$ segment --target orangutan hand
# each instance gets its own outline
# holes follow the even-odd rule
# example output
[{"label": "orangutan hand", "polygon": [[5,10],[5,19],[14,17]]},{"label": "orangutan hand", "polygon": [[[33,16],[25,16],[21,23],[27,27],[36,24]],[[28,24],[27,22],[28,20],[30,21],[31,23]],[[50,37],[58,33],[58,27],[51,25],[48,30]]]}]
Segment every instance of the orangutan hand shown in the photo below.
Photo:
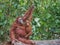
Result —
[{"label": "orangutan hand", "polygon": [[27,38],[29,36],[27,35],[24,37]]},{"label": "orangutan hand", "polygon": [[15,42],[15,40],[13,40],[12,43],[13,45]]}]

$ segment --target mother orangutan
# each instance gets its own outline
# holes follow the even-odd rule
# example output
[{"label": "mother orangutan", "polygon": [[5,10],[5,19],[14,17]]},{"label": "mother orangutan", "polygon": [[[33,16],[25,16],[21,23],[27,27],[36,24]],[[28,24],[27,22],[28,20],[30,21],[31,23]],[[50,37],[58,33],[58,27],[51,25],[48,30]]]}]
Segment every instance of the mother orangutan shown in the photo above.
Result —
[{"label": "mother orangutan", "polygon": [[31,6],[29,10],[27,10],[27,11],[23,17],[17,17],[17,18],[13,24],[10,30],[10,38],[13,45],[15,43],[13,42],[19,41],[23,43],[33,45],[34,44],[30,39],[29,41],[29,37],[32,33],[32,28],[30,23],[31,23],[32,18],[32,14],[34,7],[33,5],[32,8]]}]

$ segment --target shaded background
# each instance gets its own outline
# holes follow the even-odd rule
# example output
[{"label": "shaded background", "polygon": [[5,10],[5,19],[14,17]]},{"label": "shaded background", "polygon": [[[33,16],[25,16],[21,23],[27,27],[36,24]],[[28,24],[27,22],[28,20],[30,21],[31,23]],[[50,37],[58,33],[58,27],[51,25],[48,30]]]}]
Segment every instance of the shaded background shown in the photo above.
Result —
[{"label": "shaded background", "polygon": [[34,35],[30,36],[31,39],[36,40],[45,40],[56,39],[60,39],[60,0],[0,0],[0,41],[10,40],[9,39],[9,31],[12,24],[16,18],[16,17],[21,16],[22,16],[27,9],[33,4],[35,5],[35,8],[33,14],[32,26],[33,30],[32,28],[33,34]]}]

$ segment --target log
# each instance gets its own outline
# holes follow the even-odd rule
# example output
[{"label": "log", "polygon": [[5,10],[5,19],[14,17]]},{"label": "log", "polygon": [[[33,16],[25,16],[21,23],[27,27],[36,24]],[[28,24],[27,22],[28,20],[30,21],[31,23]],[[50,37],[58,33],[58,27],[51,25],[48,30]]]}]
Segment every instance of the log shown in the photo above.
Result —
[{"label": "log", "polygon": [[35,45],[60,45],[60,39],[58,40],[47,40],[39,41],[35,41]]},{"label": "log", "polygon": [[[35,42],[35,45],[60,45],[60,39],[58,40],[36,40],[32,41]],[[29,44],[24,44],[20,42],[20,44],[18,43],[14,44],[17,45],[27,45]],[[1,45],[7,45],[3,43],[4,44],[0,44]]]}]

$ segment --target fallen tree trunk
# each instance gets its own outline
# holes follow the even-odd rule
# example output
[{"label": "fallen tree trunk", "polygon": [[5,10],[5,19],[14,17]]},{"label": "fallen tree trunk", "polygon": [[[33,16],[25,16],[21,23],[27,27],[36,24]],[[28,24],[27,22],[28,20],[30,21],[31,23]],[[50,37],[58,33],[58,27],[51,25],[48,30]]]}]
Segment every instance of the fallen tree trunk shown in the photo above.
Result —
[{"label": "fallen tree trunk", "polygon": [[[35,42],[35,45],[60,45],[60,39],[58,40],[44,40],[40,41],[42,40],[38,41],[39,40],[35,41],[37,40],[32,41]],[[1,44],[0,45],[6,45],[6,43],[4,44],[5,43]],[[21,45],[22,45],[22,43],[20,44]],[[19,45],[19,44],[15,44],[18,45]],[[29,44],[27,44],[27,45],[28,45]],[[23,45],[24,45],[24,44],[23,44]],[[25,45],[26,45],[26,44],[25,44]]]},{"label": "fallen tree trunk", "polygon": [[35,45],[60,45],[60,40],[44,40],[42,41],[35,41]]}]

